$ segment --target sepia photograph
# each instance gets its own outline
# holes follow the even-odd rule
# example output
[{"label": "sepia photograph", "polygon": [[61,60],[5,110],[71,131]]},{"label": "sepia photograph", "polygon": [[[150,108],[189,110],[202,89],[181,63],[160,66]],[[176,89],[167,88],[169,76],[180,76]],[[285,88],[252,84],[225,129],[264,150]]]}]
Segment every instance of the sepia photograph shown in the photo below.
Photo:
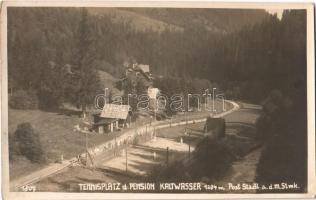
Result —
[{"label": "sepia photograph", "polygon": [[46,199],[141,198],[185,198],[184,193],[188,198],[239,197],[279,197],[277,196],[315,198],[315,168],[314,29],[314,8],[312,4],[251,4],[173,3],[120,3],[92,4],[68,3],[5,3],[1,12],[1,99],[2,190],[5,195],[20,199],[40,197]]}]

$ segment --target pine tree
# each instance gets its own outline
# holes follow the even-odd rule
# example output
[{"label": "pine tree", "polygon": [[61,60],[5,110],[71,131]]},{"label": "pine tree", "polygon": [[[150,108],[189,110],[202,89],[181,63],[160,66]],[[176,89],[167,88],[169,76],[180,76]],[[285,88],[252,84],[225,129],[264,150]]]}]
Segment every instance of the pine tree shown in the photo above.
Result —
[{"label": "pine tree", "polygon": [[94,45],[95,43],[93,36],[93,24],[89,23],[88,18],[88,12],[84,7],[81,12],[81,19],[79,23],[79,26],[75,34],[75,40],[73,60],[73,69],[74,75],[72,76],[73,84],[72,91],[71,89],[72,94],[70,94],[74,103],[82,109],[82,114],[86,114],[87,105],[92,102],[95,95],[99,88],[99,80],[96,68],[93,64],[94,60],[95,60],[96,50]]}]

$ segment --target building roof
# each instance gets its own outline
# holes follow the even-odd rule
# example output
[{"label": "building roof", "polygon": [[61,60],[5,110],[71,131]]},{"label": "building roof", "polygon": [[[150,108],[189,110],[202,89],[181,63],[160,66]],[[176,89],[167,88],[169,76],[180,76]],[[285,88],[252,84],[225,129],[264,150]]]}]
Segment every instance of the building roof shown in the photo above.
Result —
[{"label": "building roof", "polygon": [[100,117],[104,118],[121,119],[125,119],[127,118],[130,107],[129,105],[125,105],[109,104],[105,104],[102,111],[100,115]]},{"label": "building roof", "polygon": [[137,65],[140,70],[145,73],[149,73],[150,72],[149,67],[149,65],[139,64]]}]

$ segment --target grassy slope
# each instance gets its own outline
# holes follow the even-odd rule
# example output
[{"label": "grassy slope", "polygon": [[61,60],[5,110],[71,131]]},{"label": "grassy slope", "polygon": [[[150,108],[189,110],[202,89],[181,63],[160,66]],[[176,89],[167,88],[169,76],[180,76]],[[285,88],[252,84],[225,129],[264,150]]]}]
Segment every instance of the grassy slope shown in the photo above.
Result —
[{"label": "grassy slope", "polygon": [[[85,145],[85,134],[83,133],[74,131],[74,126],[81,123],[79,115],[74,114],[75,111],[69,112],[73,115],[68,115],[64,112],[50,112],[38,110],[21,110],[9,109],[9,134],[14,134],[18,124],[26,122],[29,122],[40,135],[41,142],[48,158],[48,162],[54,162],[59,159],[62,153],[65,159],[70,158],[84,151]],[[15,178],[34,170],[39,169],[43,165],[35,164],[30,162],[22,156],[18,156],[11,162],[10,169],[10,177]],[[113,91],[113,94],[120,94],[120,91],[115,88],[114,83],[116,79],[111,75],[103,71],[99,70],[101,84]],[[96,145],[113,138],[116,135],[104,135],[92,134],[88,136],[89,144]],[[72,106],[66,105],[67,108],[76,109]]]},{"label": "grassy slope", "polygon": [[[81,122],[79,115],[67,115],[62,112],[49,112],[37,110],[19,110],[9,109],[9,133],[13,134],[18,124],[25,122],[31,123],[35,130],[39,132],[43,143],[45,147],[50,153],[57,152],[59,153],[63,151],[68,153],[68,149],[77,152],[82,150],[84,134],[80,133],[74,131],[74,126]],[[99,72],[101,80],[101,84],[111,89],[115,90],[113,83],[115,79],[109,74],[100,70]],[[72,156],[65,153],[65,157]],[[73,145],[70,147],[69,142]],[[100,136],[96,137],[99,138],[103,138]]]},{"label": "grassy slope", "polygon": [[[85,145],[85,134],[80,132],[74,131],[74,125],[79,124],[81,119],[76,115],[68,116],[61,113],[48,112],[37,110],[17,110],[9,109],[9,134],[14,134],[16,128],[19,123],[27,122],[31,123],[33,127],[39,134],[43,148],[47,154],[48,162],[54,162],[59,159],[61,154],[63,154],[65,159],[70,158],[84,151]],[[13,178],[37,169],[40,165],[30,163],[25,159],[21,157],[17,157],[10,165],[10,174]],[[89,145],[96,145],[113,138],[114,134],[107,135],[89,134],[88,137]]]}]

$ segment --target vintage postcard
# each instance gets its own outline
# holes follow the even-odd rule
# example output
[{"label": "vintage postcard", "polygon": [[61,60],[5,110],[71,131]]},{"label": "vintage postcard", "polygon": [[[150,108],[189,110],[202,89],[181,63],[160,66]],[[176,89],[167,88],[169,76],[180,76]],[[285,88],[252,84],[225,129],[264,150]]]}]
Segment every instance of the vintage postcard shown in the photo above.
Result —
[{"label": "vintage postcard", "polygon": [[144,1],[139,2],[83,1],[4,1],[1,5],[1,126],[2,190],[4,199],[186,199],[237,198],[314,198],[316,193],[315,158],[314,9],[313,4],[303,3],[282,4],[278,3],[232,3]]}]

